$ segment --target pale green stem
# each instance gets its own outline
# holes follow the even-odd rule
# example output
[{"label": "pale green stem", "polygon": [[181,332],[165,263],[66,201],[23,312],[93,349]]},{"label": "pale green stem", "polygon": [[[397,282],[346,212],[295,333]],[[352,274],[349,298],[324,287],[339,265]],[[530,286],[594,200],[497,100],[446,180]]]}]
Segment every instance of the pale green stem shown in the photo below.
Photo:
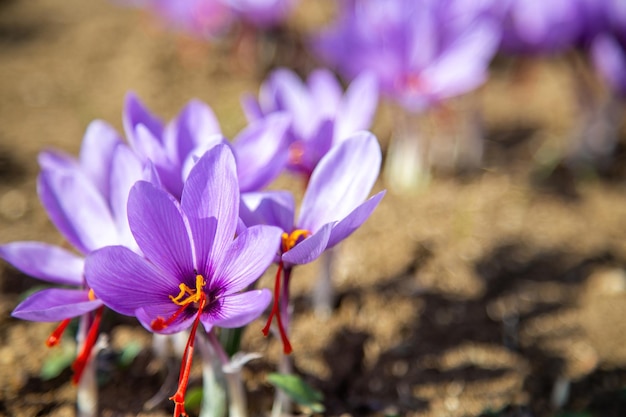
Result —
[{"label": "pale green stem", "polygon": [[334,261],[336,254],[336,248],[335,248],[324,251],[320,257],[321,265],[320,270],[313,291],[313,305],[314,311],[318,318],[327,319],[331,316],[335,299],[335,293],[332,274]]},{"label": "pale green stem", "polygon": [[[96,368],[94,358],[98,350],[94,347],[78,382],[77,389],[77,417],[94,417],[98,415],[98,390],[96,374]],[[77,338],[77,347],[79,353],[84,343],[93,320],[92,313],[85,314],[80,317]]]},{"label": "pale green stem", "polygon": [[203,398],[200,413],[200,417],[222,417],[226,415],[227,407],[227,395],[224,375],[222,371],[222,361],[218,356],[215,351],[210,340],[212,330],[207,339],[198,333],[196,342],[201,355],[202,365],[203,387]]}]

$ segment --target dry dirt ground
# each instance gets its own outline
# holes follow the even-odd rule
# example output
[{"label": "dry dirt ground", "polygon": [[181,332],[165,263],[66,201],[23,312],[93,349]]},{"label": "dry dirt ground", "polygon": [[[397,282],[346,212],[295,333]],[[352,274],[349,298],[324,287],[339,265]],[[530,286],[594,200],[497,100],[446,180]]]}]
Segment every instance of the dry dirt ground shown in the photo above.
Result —
[{"label": "dry dirt ground", "polygon": [[[526,68],[521,76],[511,76],[506,64],[496,68],[491,81],[479,92],[488,133],[485,167],[472,175],[438,176],[426,191],[413,196],[389,192],[371,219],[339,249],[335,270],[338,298],[333,316],[323,321],[311,314],[309,296],[317,264],[295,270],[293,336],[295,369],[324,394],[327,415],[494,416],[626,416],[626,191],[623,153],[618,153],[605,171],[580,176],[546,164],[543,156],[558,148],[573,129],[576,113],[567,63],[551,60]],[[147,15],[99,0],[0,0],[0,244],[20,239],[63,243],[36,199],[37,152],[50,146],[76,154],[86,125],[95,118],[105,119],[121,130],[121,109],[125,92],[132,89],[162,118],[171,119],[187,100],[196,97],[212,105],[229,137],[245,125],[238,98],[245,91],[256,92],[266,65],[287,64],[306,72],[315,63],[303,54],[294,40],[324,19],[328,7],[308,0],[279,40],[289,43],[263,65],[252,65],[245,43],[234,53],[235,39],[216,47],[162,32]],[[39,283],[2,262],[0,266],[0,416],[73,416],[75,392],[68,371],[47,382],[39,377],[42,364],[52,353],[43,343],[55,324],[22,322],[9,317],[21,294]],[[159,389],[164,377],[152,361],[148,335],[131,319],[109,317],[104,325],[114,349],[136,340],[145,348],[127,370],[111,369],[106,357],[100,358],[103,374],[100,409],[103,416],[168,416],[172,410],[168,400],[152,411],[143,410],[143,403]],[[261,352],[265,357],[250,364],[245,373],[252,415],[267,415],[273,393],[264,376],[273,371],[280,348],[276,341],[261,337],[261,320],[251,325],[244,337],[244,350]],[[389,110],[381,109],[375,128],[385,150],[390,136]],[[555,384],[571,393],[559,411],[551,407]]]}]

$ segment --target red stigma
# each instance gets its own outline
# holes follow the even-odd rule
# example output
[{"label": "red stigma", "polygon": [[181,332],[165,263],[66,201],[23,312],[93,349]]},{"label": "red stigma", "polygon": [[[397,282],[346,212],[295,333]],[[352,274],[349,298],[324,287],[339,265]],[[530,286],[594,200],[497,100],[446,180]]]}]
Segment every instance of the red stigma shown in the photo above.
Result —
[{"label": "red stigma", "polygon": [[169,398],[171,400],[175,402],[174,417],[178,417],[180,416],[187,417],[188,415],[185,410],[184,401],[190,375],[194,349],[196,332],[200,321],[200,317],[206,305],[206,296],[204,292],[201,292],[199,297],[197,314],[191,329],[189,337],[186,345],[181,364],[181,368],[179,377],[178,388],[174,395]]},{"label": "red stigma", "polygon": [[53,347],[57,345],[60,341],[63,334],[69,324],[71,320],[70,318],[63,320],[51,334],[45,342],[48,347]]},{"label": "red stigma", "polygon": [[284,328],[281,317],[279,305],[281,274],[283,270],[282,260],[279,264],[275,280],[273,305],[267,322],[262,331],[263,331],[264,336],[268,336],[273,317],[276,316],[279,332],[283,345],[283,350],[285,354],[290,354],[292,351],[292,347]]},{"label": "red stigma", "polygon": [[97,338],[99,328],[104,308],[103,306],[96,310],[95,317],[90,327],[86,338],[83,344],[80,352],[71,367],[74,372],[72,380],[73,384],[78,384],[85,368],[90,359],[92,350]]}]

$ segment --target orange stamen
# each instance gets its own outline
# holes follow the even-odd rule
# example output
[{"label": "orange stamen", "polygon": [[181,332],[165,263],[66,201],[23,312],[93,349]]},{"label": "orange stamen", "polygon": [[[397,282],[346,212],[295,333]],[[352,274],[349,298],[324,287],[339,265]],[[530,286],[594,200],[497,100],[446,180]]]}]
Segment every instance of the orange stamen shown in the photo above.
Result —
[{"label": "orange stamen", "polygon": [[286,252],[294,247],[298,243],[310,236],[311,233],[307,230],[301,229],[296,229],[288,235],[285,231],[282,235],[282,253]]},{"label": "orange stamen", "polygon": [[282,322],[279,306],[280,292],[280,277],[283,270],[283,264],[281,260],[278,266],[277,274],[275,279],[274,296],[273,306],[265,326],[262,330],[264,335],[268,336],[273,317],[276,316],[279,332],[283,345],[283,350],[285,354],[290,354],[292,351],[292,347],[289,340],[283,325]]},{"label": "orange stamen", "polygon": [[71,320],[70,318],[63,320],[51,334],[46,341],[46,346],[51,347],[55,346],[60,342],[62,335],[69,324]]},{"label": "orange stamen", "polygon": [[90,327],[86,338],[79,354],[72,365],[72,369],[74,373],[72,380],[73,384],[78,384],[85,368],[90,359],[92,350],[97,339],[98,331],[102,316],[104,307],[101,307],[96,310],[95,317]]},{"label": "orange stamen", "polygon": [[[194,291],[182,282],[179,286],[180,292],[176,297],[169,295],[170,300],[181,307],[177,311],[172,314],[167,320],[162,317],[158,317],[151,322],[151,328],[155,331],[161,331],[167,327],[192,303],[198,303],[204,295],[202,288],[206,283],[203,276],[197,273],[196,278],[196,287]],[[187,298],[183,298],[187,294]]]}]

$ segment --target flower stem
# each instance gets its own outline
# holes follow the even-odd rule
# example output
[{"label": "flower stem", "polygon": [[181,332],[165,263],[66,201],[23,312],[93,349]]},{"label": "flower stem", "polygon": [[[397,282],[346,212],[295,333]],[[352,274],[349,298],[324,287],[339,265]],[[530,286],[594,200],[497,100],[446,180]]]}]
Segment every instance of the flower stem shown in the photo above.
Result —
[{"label": "flower stem", "polygon": [[336,249],[328,249],[321,256],[321,269],[316,282],[313,292],[313,305],[314,311],[318,318],[327,319],[329,318],[332,312],[334,304],[335,294],[332,276],[333,265],[336,255]]},{"label": "flower stem", "polygon": [[[89,351],[89,356],[85,358],[82,366],[80,378],[76,381],[77,387],[77,417],[94,417],[98,415],[98,391],[96,375],[96,368],[93,359],[93,355]],[[89,331],[92,327],[93,318],[91,314],[85,314],[80,317],[77,338],[78,353],[83,352],[86,344],[89,343]]]},{"label": "flower stem", "polygon": [[[292,309],[289,300],[289,294],[290,280],[292,268],[288,267],[283,269],[283,282],[282,291],[280,297],[280,313],[282,320],[284,334],[288,337],[290,326],[290,316]],[[282,390],[277,389],[273,406],[272,408],[271,417],[278,417],[285,413],[290,413],[292,409],[292,404],[290,399]],[[280,357],[278,366],[279,374],[289,375],[293,373],[293,365],[291,355],[285,352]]]},{"label": "flower stem", "polygon": [[226,415],[227,397],[225,386],[224,376],[222,372],[222,362],[215,352],[207,337],[198,337],[198,346],[201,356],[202,364],[203,386],[203,398],[199,417],[222,417]]},{"label": "flower stem", "polygon": [[[229,402],[228,407],[230,417],[247,417],[247,401],[241,373],[241,367],[228,367],[228,372],[224,372],[228,389],[228,398]],[[224,350],[213,330],[208,333],[208,338],[211,348],[222,365],[222,369],[230,363],[230,359]]]}]

